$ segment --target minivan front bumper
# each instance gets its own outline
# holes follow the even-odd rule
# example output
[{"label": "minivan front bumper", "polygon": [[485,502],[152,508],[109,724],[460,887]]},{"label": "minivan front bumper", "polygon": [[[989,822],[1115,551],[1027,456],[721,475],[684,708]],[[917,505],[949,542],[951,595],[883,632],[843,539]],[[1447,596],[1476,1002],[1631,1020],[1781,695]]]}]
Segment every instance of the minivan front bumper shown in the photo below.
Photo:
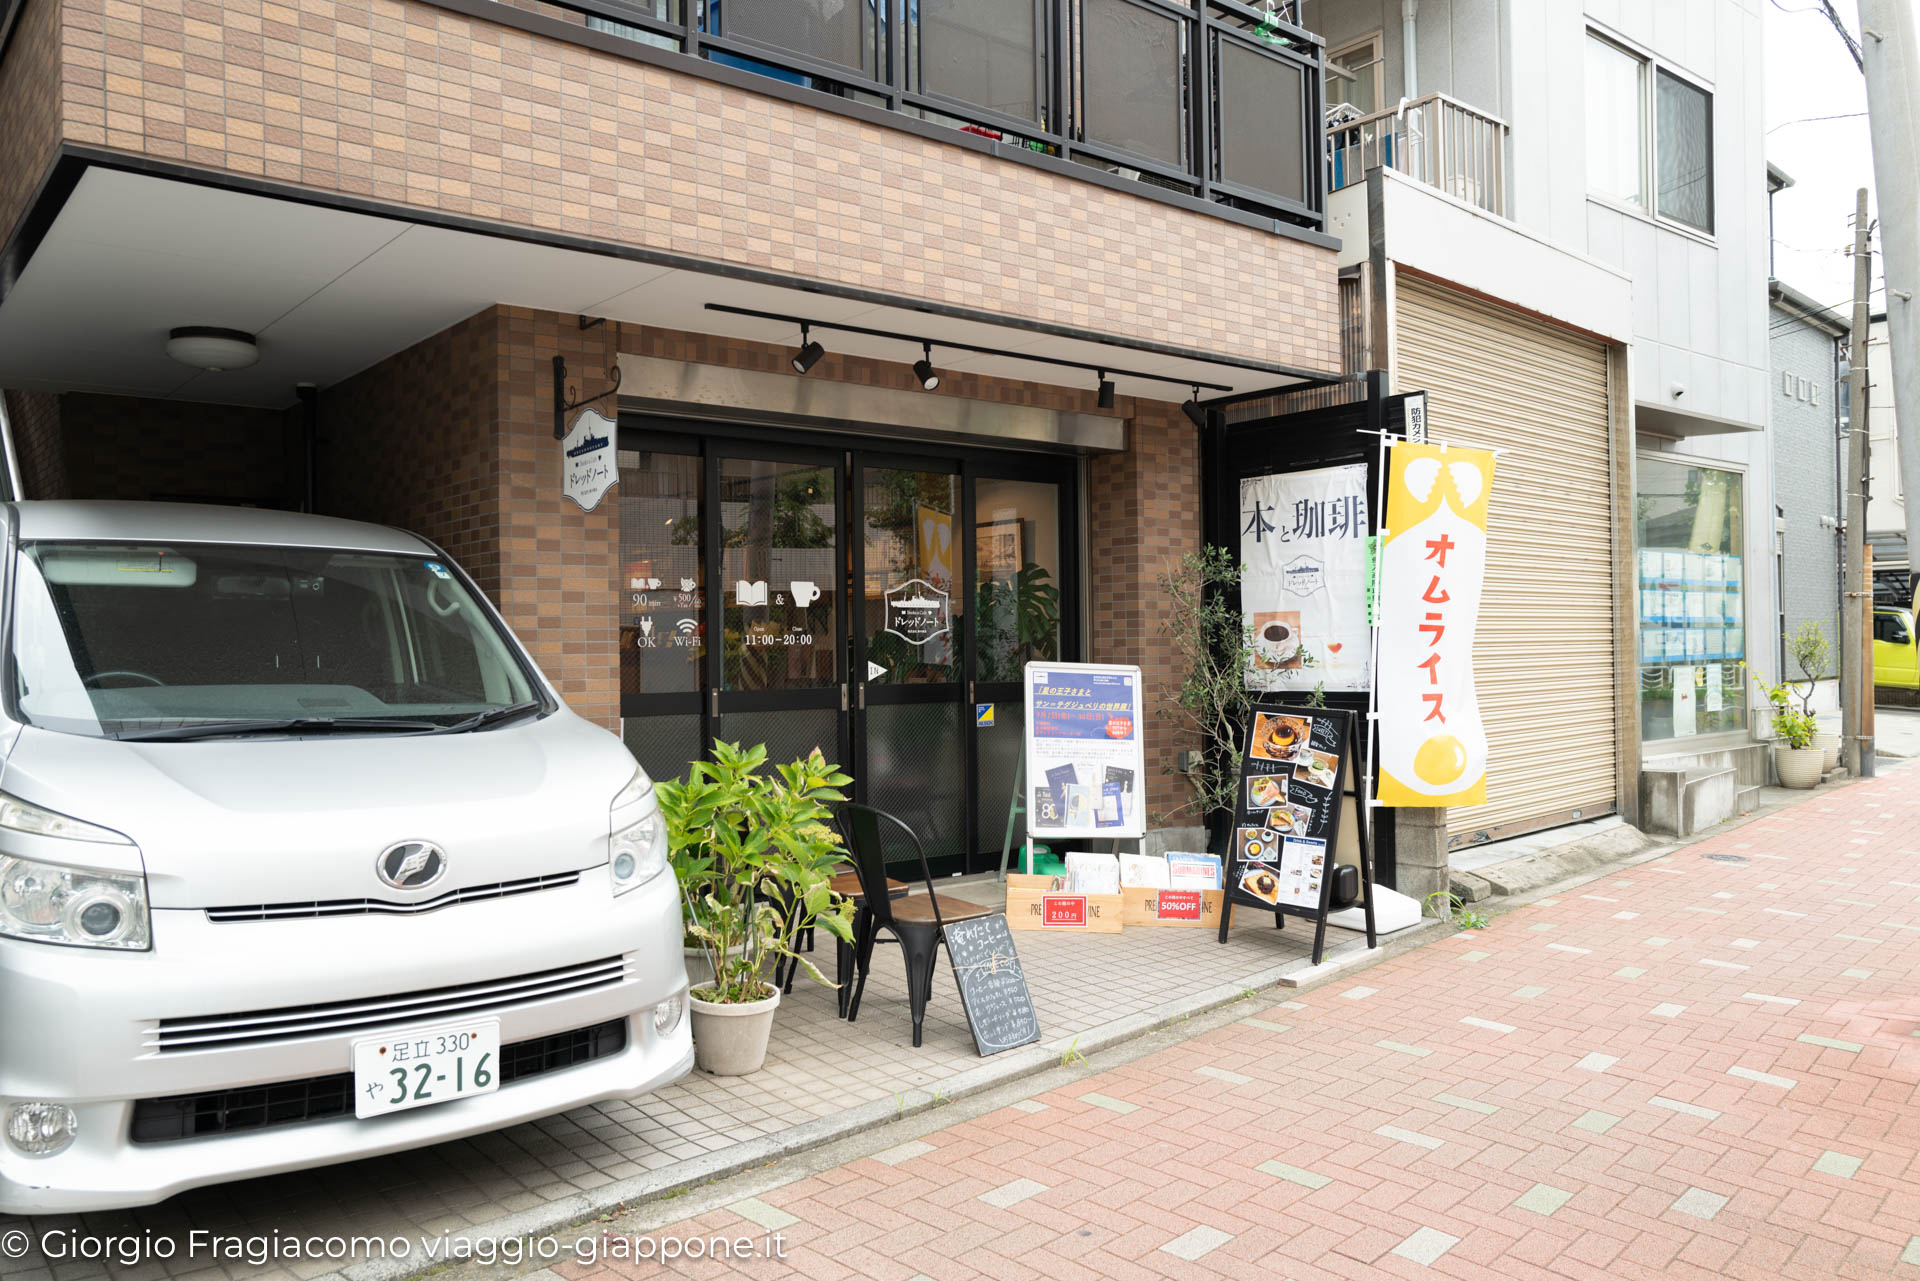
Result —
[{"label": "minivan front bumper", "polygon": [[[156,910],[151,952],[117,954],[0,939],[0,1106],[27,1100],[63,1103],[79,1116],[78,1137],[54,1157],[30,1158],[0,1141],[0,1214],[75,1212],[151,1204],[190,1187],[372,1156],[476,1134],[605,1099],[638,1095],[683,1076],[692,1066],[690,1030],[684,1014],[664,1036],[655,1030],[654,1006],[686,993],[677,887],[671,872],[613,899],[605,866],[584,871],[576,885],[405,918],[374,916],[215,924],[202,910]],[[502,1046],[625,1020],[624,1050],[501,1086],[496,1092],[360,1121],[348,1115],[163,1142],[134,1142],[131,1126],[137,1102],[349,1073],[352,1041],[386,1029],[444,1024],[449,1017],[412,1015],[318,1034],[296,1031],[201,1049],[166,1042],[160,1031],[169,1022],[232,1015],[237,1023],[297,1007],[339,1008],[416,994],[467,990],[612,958],[623,960],[617,980],[475,1011],[499,1021]]]}]

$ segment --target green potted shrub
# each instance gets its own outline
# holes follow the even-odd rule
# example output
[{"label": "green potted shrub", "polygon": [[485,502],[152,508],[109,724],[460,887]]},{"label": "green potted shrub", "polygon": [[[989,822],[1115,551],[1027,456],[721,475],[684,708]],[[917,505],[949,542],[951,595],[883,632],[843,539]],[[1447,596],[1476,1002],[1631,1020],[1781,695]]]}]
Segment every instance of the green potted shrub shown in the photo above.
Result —
[{"label": "green potted shrub", "polygon": [[851,942],[852,903],[831,892],[830,878],[844,856],[827,806],[846,798],[839,789],[851,780],[815,749],[806,759],[765,772],[767,749],[715,741],[710,760],[692,763],[685,781],[661,783],[657,792],[677,870],[688,872],[682,884],[685,933],[702,952],[708,977],[689,992],[697,1066],[716,1075],[745,1075],[762,1067],[780,994],[771,980],[773,963],[785,957],[802,966],[815,981],[833,987],[808,958],[794,952],[800,933],[814,927]]},{"label": "green potted shrub", "polygon": [[1774,733],[1774,763],[1781,785],[1790,788],[1811,788],[1818,784],[1823,773],[1824,753],[1815,743],[1817,723],[1812,715],[1795,705],[1794,690],[1789,682],[1769,686],[1756,675],[1753,679],[1772,708],[1771,722]]},{"label": "green potted shrub", "polygon": [[[1821,623],[1810,619],[1785,639],[1788,656],[1804,675],[1804,680],[1784,682],[1798,698],[1801,712],[1813,717],[1811,704],[1819,682],[1834,675],[1832,651]],[[1823,751],[1823,770],[1832,770],[1838,765],[1842,736],[1836,732],[1822,731],[1816,726],[1813,744]]]}]

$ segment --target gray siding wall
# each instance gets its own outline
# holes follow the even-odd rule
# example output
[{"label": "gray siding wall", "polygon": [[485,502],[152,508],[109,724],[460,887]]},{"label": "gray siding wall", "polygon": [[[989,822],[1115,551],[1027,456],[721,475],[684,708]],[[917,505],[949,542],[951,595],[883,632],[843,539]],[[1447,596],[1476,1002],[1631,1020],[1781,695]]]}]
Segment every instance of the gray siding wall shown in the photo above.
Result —
[{"label": "gray siding wall", "polygon": [[[1822,524],[1822,517],[1837,519],[1839,456],[1834,378],[1835,339],[1784,310],[1771,309],[1770,437],[1774,458],[1774,503],[1783,511],[1785,560],[1784,591],[1785,631],[1790,635],[1808,620],[1820,622],[1837,654],[1839,636],[1838,583],[1840,545],[1837,531]],[[1799,676],[1789,660],[1789,676]]]}]

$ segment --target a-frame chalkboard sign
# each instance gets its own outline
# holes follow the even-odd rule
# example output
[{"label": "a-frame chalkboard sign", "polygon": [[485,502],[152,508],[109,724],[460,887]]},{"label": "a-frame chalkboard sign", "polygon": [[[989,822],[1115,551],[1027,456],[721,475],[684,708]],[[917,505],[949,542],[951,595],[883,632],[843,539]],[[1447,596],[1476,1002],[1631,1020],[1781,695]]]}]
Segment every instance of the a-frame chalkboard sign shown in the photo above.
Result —
[{"label": "a-frame chalkboard sign", "polygon": [[[1342,803],[1349,781],[1363,776],[1354,711],[1294,706],[1262,700],[1255,703],[1247,730],[1235,807],[1231,845],[1225,861],[1225,898],[1218,938],[1227,942],[1235,904],[1273,912],[1277,928],[1290,915],[1316,922],[1312,963],[1320,965],[1332,900]],[[1369,948],[1378,946],[1372,900],[1373,866],[1370,825],[1364,789],[1355,789],[1362,900]]]}]

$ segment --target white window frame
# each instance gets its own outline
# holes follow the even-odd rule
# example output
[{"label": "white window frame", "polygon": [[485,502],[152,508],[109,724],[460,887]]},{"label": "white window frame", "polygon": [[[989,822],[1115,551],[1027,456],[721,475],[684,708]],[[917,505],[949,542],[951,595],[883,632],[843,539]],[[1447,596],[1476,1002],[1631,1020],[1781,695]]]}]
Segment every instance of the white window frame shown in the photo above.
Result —
[{"label": "white window frame", "polygon": [[[1343,67],[1338,73],[1333,70],[1336,60],[1363,50],[1369,51],[1372,56],[1370,67],[1373,84],[1374,113],[1385,108],[1384,55],[1384,29],[1377,29],[1369,34],[1347,42],[1327,52],[1326,63],[1330,80],[1352,73],[1357,82],[1358,75]],[[1336,95],[1329,86],[1328,97],[1330,102]]]},{"label": "white window frame", "polygon": [[[1587,199],[1636,217],[1649,220],[1686,235],[1712,242],[1717,234],[1718,216],[1717,150],[1713,137],[1713,124],[1717,108],[1716,93],[1713,85],[1600,26],[1586,26],[1586,35],[1605,44],[1640,63],[1640,182],[1646,204],[1638,207],[1589,188]],[[1659,207],[1658,123],[1658,84],[1662,72],[1705,95],[1708,105],[1709,185],[1709,228],[1703,229],[1662,212]]]}]

